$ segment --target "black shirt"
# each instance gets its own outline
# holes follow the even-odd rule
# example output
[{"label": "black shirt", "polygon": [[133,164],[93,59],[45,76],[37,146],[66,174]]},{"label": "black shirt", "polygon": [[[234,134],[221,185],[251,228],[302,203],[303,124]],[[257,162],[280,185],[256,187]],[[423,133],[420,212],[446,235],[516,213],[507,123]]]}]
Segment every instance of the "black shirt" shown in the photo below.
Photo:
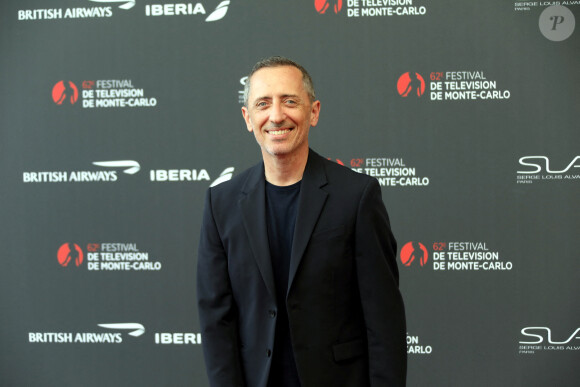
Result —
[{"label": "black shirt", "polygon": [[277,309],[276,331],[271,366],[268,384],[271,387],[299,387],[300,384],[292,347],[286,304],[286,297],[288,286],[290,261],[293,237],[295,227],[300,189],[300,182],[287,186],[279,187],[266,182],[266,209],[268,240],[276,289],[278,310]]}]

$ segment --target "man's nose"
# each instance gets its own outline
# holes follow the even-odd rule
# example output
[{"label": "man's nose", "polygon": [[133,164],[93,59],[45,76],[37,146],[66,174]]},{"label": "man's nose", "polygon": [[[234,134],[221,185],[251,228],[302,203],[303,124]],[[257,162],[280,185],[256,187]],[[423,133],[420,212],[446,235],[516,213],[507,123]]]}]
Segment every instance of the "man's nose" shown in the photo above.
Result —
[{"label": "man's nose", "polygon": [[282,104],[278,101],[274,101],[272,105],[272,107],[270,111],[270,121],[274,123],[279,123],[283,121],[284,121],[284,114]]}]

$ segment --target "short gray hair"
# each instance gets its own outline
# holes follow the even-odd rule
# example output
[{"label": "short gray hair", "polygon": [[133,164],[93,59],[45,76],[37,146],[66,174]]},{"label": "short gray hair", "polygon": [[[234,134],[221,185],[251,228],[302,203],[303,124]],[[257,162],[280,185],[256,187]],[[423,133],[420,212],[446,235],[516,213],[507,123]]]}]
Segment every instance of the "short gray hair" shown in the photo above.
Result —
[{"label": "short gray hair", "polygon": [[315,101],[316,98],[315,91],[312,79],[306,69],[299,64],[287,58],[280,56],[273,56],[260,60],[254,65],[250,73],[248,74],[246,82],[244,86],[244,93],[243,97],[245,106],[248,107],[248,99],[250,91],[250,81],[253,74],[263,68],[270,68],[286,66],[291,66],[296,68],[302,72],[303,85],[309,97],[311,103]]}]

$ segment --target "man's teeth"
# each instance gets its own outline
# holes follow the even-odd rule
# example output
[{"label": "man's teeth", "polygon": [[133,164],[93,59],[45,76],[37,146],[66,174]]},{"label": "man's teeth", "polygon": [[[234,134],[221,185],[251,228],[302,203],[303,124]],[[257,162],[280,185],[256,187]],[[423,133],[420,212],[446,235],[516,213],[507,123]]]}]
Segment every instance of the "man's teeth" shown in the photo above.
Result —
[{"label": "man's teeth", "polygon": [[268,132],[271,134],[276,135],[280,135],[286,133],[290,131],[289,129],[283,129],[281,130],[275,130]]}]

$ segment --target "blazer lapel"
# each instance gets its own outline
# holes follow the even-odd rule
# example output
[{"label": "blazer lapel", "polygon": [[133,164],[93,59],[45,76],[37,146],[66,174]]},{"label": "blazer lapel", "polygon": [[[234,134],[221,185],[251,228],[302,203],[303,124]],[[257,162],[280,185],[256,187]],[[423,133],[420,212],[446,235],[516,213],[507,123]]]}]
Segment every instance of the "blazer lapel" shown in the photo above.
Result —
[{"label": "blazer lapel", "polygon": [[269,248],[266,217],[265,198],[265,180],[263,163],[253,167],[242,189],[242,197],[239,202],[243,217],[243,221],[256,262],[267,288],[271,294],[272,298],[276,300],[275,286]]},{"label": "blazer lapel", "polygon": [[310,149],[306,167],[302,178],[296,223],[295,227],[291,254],[288,290],[290,289],[307,245],[322,210],[328,194],[320,188],[327,184],[326,174],[320,156]]}]

